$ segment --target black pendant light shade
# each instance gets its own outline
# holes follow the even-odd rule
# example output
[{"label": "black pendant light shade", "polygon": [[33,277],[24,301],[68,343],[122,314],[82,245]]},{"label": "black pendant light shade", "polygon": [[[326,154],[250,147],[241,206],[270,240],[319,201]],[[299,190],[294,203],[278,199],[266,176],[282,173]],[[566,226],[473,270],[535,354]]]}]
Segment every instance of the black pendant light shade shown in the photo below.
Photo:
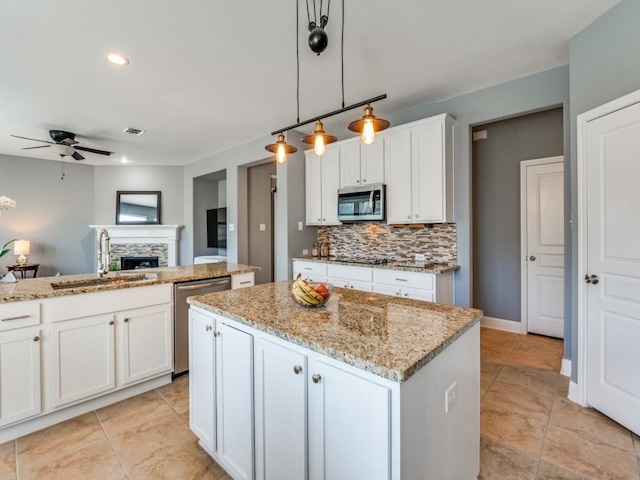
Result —
[{"label": "black pendant light shade", "polygon": [[337,142],[337,137],[326,133],[323,128],[323,123],[319,119],[316,123],[314,132],[310,135],[302,137],[301,142],[314,145],[314,152],[318,155],[322,155],[324,152],[324,148],[326,144]]},{"label": "black pendant light shade", "polygon": [[368,144],[372,143],[375,136],[375,132],[381,131],[386,129],[390,126],[390,122],[386,120],[377,118],[373,114],[373,108],[369,105],[367,105],[364,110],[364,115],[359,119],[350,123],[348,129],[355,132],[361,133],[364,143]]},{"label": "black pendant light shade", "polygon": [[286,154],[289,154],[297,152],[297,147],[287,144],[285,139],[284,134],[280,133],[278,137],[277,143],[268,145],[264,148],[268,151],[276,154],[276,158],[279,163],[283,163],[286,159]]}]

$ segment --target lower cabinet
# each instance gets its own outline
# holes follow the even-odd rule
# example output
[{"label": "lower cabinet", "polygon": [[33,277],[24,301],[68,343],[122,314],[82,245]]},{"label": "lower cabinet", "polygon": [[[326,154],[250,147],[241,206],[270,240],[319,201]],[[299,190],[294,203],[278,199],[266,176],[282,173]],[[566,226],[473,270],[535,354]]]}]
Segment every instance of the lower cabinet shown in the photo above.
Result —
[{"label": "lower cabinet", "polygon": [[7,425],[41,413],[40,352],[40,328],[35,326],[30,328],[21,328],[0,333],[0,427]]},{"label": "lower cabinet", "polygon": [[190,427],[199,438],[202,445],[231,475],[235,479],[249,480],[254,478],[253,420],[253,336],[226,324],[223,318],[190,309],[189,316],[190,344]]}]

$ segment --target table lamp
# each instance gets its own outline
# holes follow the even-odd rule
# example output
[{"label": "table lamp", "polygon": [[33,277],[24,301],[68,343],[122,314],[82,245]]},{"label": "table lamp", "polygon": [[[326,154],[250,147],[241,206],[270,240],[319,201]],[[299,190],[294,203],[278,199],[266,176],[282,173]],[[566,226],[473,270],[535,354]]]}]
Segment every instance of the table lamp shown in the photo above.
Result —
[{"label": "table lamp", "polygon": [[17,262],[18,265],[26,265],[28,260],[26,256],[30,254],[30,241],[21,239],[14,242],[14,255],[19,255]]}]

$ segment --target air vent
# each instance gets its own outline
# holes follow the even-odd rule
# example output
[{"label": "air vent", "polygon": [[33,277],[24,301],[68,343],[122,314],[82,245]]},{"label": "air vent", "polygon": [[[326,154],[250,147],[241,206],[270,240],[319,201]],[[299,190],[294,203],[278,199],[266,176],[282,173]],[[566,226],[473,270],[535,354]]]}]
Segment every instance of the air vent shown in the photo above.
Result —
[{"label": "air vent", "polygon": [[139,136],[145,133],[145,130],[142,130],[134,128],[128,127],[122,132],[126,133]]}]

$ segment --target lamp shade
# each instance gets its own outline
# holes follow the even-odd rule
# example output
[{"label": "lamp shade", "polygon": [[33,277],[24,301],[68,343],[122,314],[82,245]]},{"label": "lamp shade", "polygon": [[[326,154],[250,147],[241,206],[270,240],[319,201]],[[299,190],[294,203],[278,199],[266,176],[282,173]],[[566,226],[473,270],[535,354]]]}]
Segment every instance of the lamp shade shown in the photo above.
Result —
[{"label": "lamp shade", "polygon": [[30,253],[30,241],[26,240],[16,240],[14,243],[14,255],[29,255]]},{"label": "lamp shade", "polygon": [[390,126],[390,122],[386,120],[377,118],[373,114],[373,109],[369,104],[365,108],[364,114],[362,118],[352,122],[348,126],[349,130],[361,133],[364,143],[368,144],[372,143],[375,137],[375,132],[383,130]]}]

